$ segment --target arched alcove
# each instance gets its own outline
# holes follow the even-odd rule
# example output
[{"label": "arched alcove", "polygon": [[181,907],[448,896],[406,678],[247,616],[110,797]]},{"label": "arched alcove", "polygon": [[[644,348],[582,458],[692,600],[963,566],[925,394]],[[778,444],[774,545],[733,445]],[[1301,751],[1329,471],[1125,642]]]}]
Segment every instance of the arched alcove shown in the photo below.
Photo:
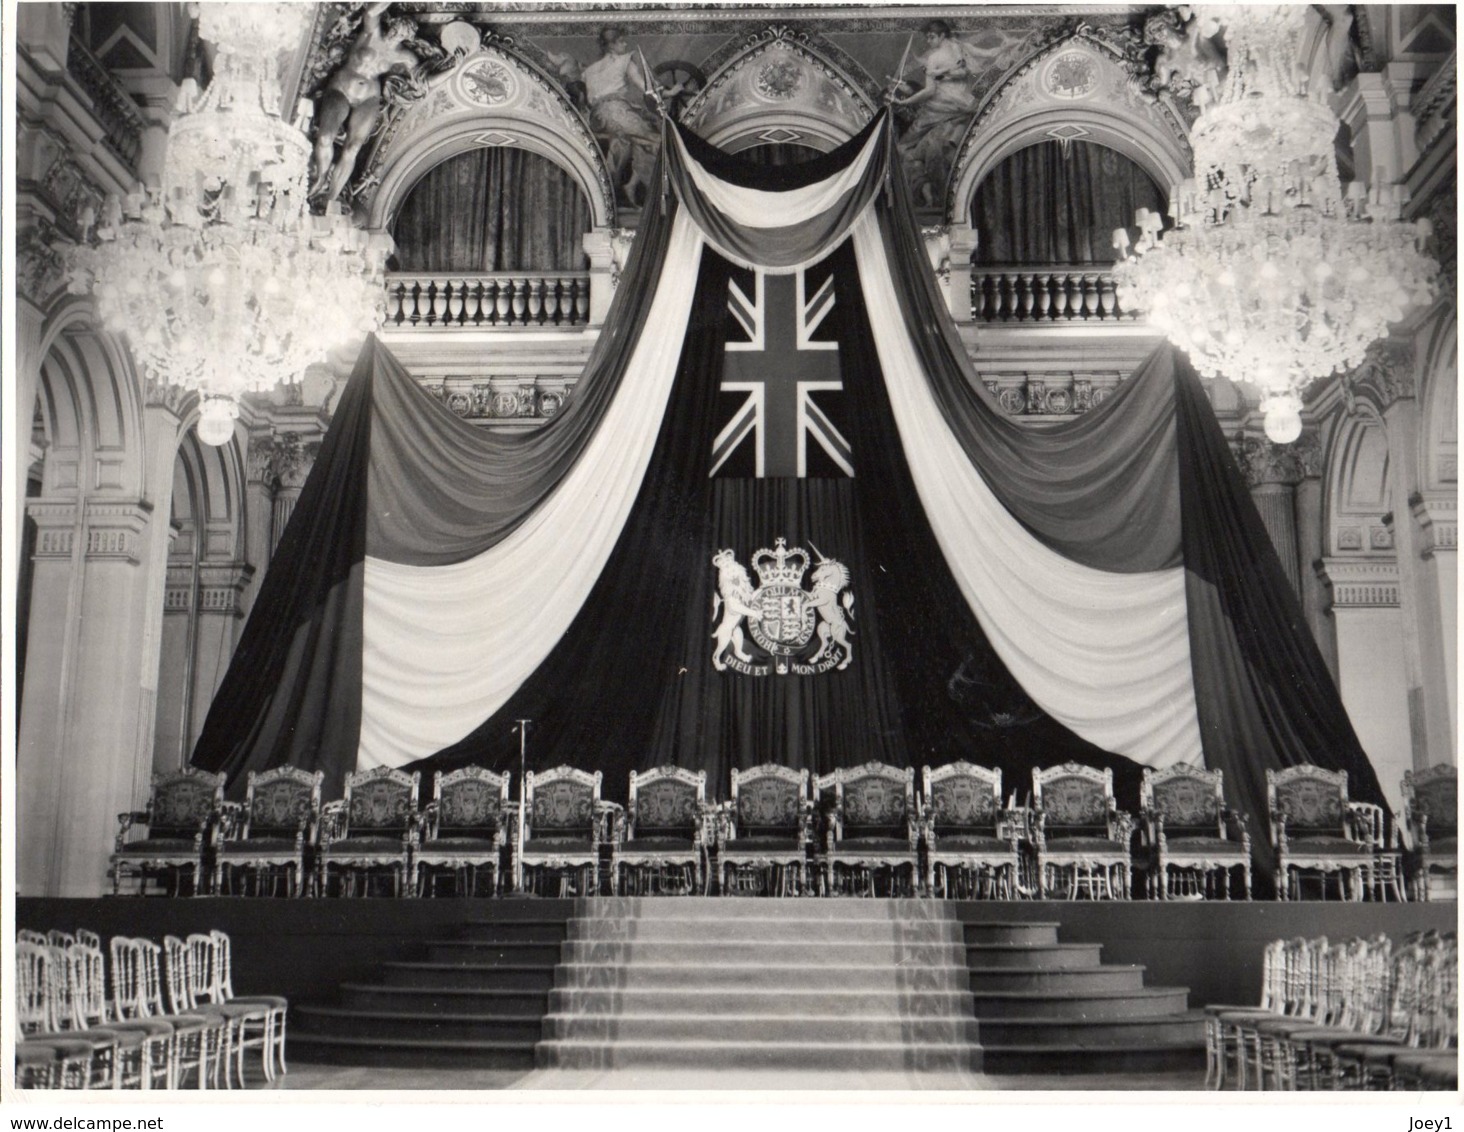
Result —
[{"label": "arched alcove", "polygon": [[1136,209],[1164,210],[1163,192],[1148,171],[1125,154],[1097,143],[1046,139],[1017,150],[998,162],[975,190],[969,216],[977,237],[974,264],[1111,264],[1116,259],[1111,240],[1114,229],[1132,226]]},{"label": "arched alcove", "polygon": [[1382,516],[1391,510],[1389,487],[1389,453],[1385,427],[1369,405],[1359,401],[1357,413],[1344,419],[1338,428],[1324,476],[1325,491],[1324,510],[1328,543],[1327,554],[1349,555],[1391,550],[1391,543],[1381,522]]},{"label": "arched alcove", "polygon": [[428,272],[575,271],[585,269],[584,236],[594,224],[591,205],[571,173],[545,156],[515,146],[480,147],[450,157],[429,170],[407,191],[394,217],[392,230],[399,270]]}]

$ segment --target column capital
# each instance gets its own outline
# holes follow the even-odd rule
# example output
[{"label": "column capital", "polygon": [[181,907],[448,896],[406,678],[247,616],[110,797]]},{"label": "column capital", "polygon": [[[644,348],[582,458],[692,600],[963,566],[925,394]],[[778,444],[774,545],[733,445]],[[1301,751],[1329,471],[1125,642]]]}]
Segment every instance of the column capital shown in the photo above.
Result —
[{"label": "column capital", "polygon": [[1320,560],[1317,566],[1317,576],[1331,592],[1331,609],[1352,608],[1398,608],[1400,604],[1400,572],[1396,560],[1375,560],[1361,561],[1328,557]]},{"label": "column capital", "polygon": [[145,501],[120,501],[112,502],[88,501],[85,509],[86,529],[86,556],[89,561],[113,560],[138,564],[144,551],[142,537],[151,522],[153,507]]},{"label": "column capital", "polygon": [[1295,444],[1279,445],[1258,437],[1241,436],[1236,450],[1237,458],[1249,488],[1254,489],[1264,486],[1293,486],[1307,475],[1300,455]]},{"label": "column capital", "polygon": [[1457,531],[1458,503],[1456,495],[1443,493],[1414,494],[1410,500],[1412,512],[1422,535],[1420,558],[1433,558],[1439,552],[1457,552]]}]

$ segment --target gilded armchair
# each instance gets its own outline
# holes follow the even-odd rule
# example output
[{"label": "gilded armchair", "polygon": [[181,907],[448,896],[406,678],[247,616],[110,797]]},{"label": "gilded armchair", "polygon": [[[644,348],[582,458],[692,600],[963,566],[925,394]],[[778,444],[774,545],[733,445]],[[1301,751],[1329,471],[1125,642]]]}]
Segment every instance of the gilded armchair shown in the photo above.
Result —
[{"label": "gilded armchair", "polygon": [[452,877],[455,891],[466,896],[477,895],[479,870],[486,870],[490,896],[499,892],[502,855],[507,843],[506,815],[509,807],[510,774],[498,774],[475,765],[447,773],[434,772],[431,799],[422,810],[421,837],[413,852],[415,891],[418,895],[435,893],[436,882],[444,876]]},{"label": "gilded armchair", "polygon": [[1457,896],[1458,853],[1457,838],[1458,807],[1456,766],[1441,763],[1422,771],[1406,771],[1402,783],[1406,817],[1413,841],[1411,860],[1415,898],[1427,901],[1435,896],[1430,873],[1437,871],[1450,878],[1449,896]]},{"label": "gilded armchair", "polygon": [[284,875],[287,895],[299,896],[307,875],[306,852],[314,847],[320,813],[322,771],[307,772],[287,765],[263,772],[248,771],[245,803],[226,805],[227,822],[216,850],[213,873],[213,890],[221,895],[231,892],[238,873],[255,873],[255,892],[262,891],[264,878]]},{"label": "gilded armchair", "polygon": [[[223,805],[224,777],[187,766],[179,771],[153,774],[149,799],[144,810],[119,814],[120,826],[109,868],[115,895],[120,893],[124,880],[136,880],[138,895],[145,895],[149,880],[159,880],[165,891],[180,895],[186,878],[193,895],[201,894],[205,854]],[[140,827],[146,829],[142,837],[134,836]]]},{"label": "gilded armchair", "polygon": [[1329,770],[1306,764],[1266,772],[1270,831],[1278,860],[1278,899],[1301,899],[1303,872],[1314,871],[1320,876],[1322,898],[1326,898],[1327,878],[1335,873],[1342,897],[1360,901],[1369,883],[1378,806],[1349,802],[1346,772]]},{"label": "gilded armchair", "polygon": [[899,768],[872,761],[859,767],[840,768],[817,779],[817,792],[822,796],[832,787],[833,803],[825,833],[825,851],[822,862],[824,891],[830,894],[844,892],[875,896],[878,876],[888,875],[887,895],[915,895],[917,887],[919,830],[913,786],[914,768]]},{"label": "gilded armchair", "polygon": [[410,873],[410,854],[417,815],[420,772],[409,773],[384,766],[347,774],[343,799],[323,807],[321,845],[317,860],[318,892],[329,896],[331,876],[339,876],[342,895],[357,895],[357,879],[361,880],[360,894],[369,895],[371,877],[384,874],[391,878],[393,895],[406,895]]},{"label": "gilded armchair", "polygon": [[1223,772],[1188,764],[1178,764],[1158,771],[1145,767],[1141,775],[1140,802],[1147,894],[1151,899],[1202,898],[1217,896],[1229,900],[1231,872],[1239,868],[1246,901],[1251,899],[1251,848],[1246,816],[1224,806]]},{"label": "gilded armchair", "polygon": [[923,810],[921,821],[926,844],[926,891],[933,895],[963,898],[981,896],[1012,900],[1019,892],[1021,868],[1020,841],[1025,824],[1002,806],[1002,771],[959,761],[934,769],[925,765],[922,774]]},{"label": "gilded armchair", "polygon": [[600,846],[605,840],[605,825],[612,812],[601,800],[602,771],[591,773],[565,765],[541,772],[527,771],[524,784],[524,839],[521,845],[515,840],[515,867],[535,891],[543,891],[543,881],[552,874],[559,882],[561,888],[580,896],[598,893]]},{"label": "gilded armchair", "polygon": [[664,765],[644,772],[630,771],[627,810],[615,840],[611,870],[612,891],[626,895],[673,894],[693,894],[705,887],[705,846],[703,832],[706,803],[706,773]]},{"label": "gilded armchair", "polygon": [[1033,768],[1034,839],[1041,897],[1051,898],[1055,896],[1129,899],[1131,883],[1130,843],[1133,827],[1133,816],[1117,809],[1114,796],[1112,770],[1067,763],[1049,769]]},{"label": "gilded armchair", "polygon": [[813,803],[809,793],[809,773],[768,763],[743,771],[731,770],[730,793],[718,831],[718,857],[722,894],[799,895],[805,890],[808,849],[812,834]]}]

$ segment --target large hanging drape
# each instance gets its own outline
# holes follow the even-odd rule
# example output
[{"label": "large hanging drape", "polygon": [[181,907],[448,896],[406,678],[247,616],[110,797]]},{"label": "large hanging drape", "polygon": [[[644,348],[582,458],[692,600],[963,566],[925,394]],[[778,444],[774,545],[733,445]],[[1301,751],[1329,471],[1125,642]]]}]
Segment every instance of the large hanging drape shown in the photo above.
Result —
[{"label": "large hanging drape", "polygon": [[399,210],[393,228],[399,270],[429,272],[573,271],[584,270],[583,236],[594,226],[588,202],[572,176],[549,159],[522,149],[498,146],[479,148],[447,159],[433,168],[411,189]]},{"label": "large hanging drape", "polygon": [[[1032,430],[1010,419],[978,384],[925,258],[884,114],[839,150],[804,164],[763,169],[727,157],[679,128],[669,135],[657,184],[605,328],[565,414],[535,434],[476,431],[425,395],[378,342],[369,344],[290,526],[288,561],[273,564],[193,761],[231,776],[287,761],[329,769],[331,791],[349,766],[516,766],[515,719],[533,718],[528,763],[602,769],[609,797],[623,795],[628,770],[666,762],[707,769],[713,794],[724,791],[729,768],[770,760],[823,772],[874,758],[904,766],[962,758],[1002,766],[1011,791],[1025,795],[1032,767],[1073,759],[1115,767],[1130,807],[1139,769],[1197,760],[1225,769],[1231,803],[1258,817],[1264,813],[1264,770],[1302,762],[1347,769],[1356,798],[1382,797],[1191,368],[1164,346],[1102,406],[1074,421]],[[839,667],[765,675],[714,664],[714,599],[727,596],[713,558],[728,550],[744,563],[779,539],[845,565],[851,643]],[[836,376],[799,401],[800,445],[838,434],[841,458],[766,475],[713,460],[714,443],[744,390],[726,379],[738,351],[768,349],[778,293],[798,296],[798,349]],[[342,659],[359,643],[359,690],[324,722],[313,714],[352,675]]]},{"label": "large hanging drape", "polygon": [[1066,143],[1043,141],[1016,151],[997,165],[979,186],[972,201],[971,224],[978,234],[974,263],[1011,265],[1064,264],[1113,264],[1112,232],[1132,225],[1137,208],[1164,211],[1160,189],[1140,167],[1121,153],[1101,145],[1077,140]]}]

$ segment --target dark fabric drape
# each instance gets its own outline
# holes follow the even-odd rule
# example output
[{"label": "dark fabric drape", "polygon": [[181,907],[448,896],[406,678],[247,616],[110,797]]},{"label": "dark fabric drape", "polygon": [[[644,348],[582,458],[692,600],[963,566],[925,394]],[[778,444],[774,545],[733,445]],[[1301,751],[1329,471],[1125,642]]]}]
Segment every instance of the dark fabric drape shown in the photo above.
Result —
[{"label": "dark fabric drape", "polygon": [[1100,407],[1071,421],[1037,427],[1023,426],[1011,419],[975,377],[928,262],[902,178],[890,177],[891,194],[878,200],[888,259],[895,274],[902,315],[933,391],[963,448],[1006,508],[1046,545],[1087,566],[1118,572],[1142,572],[1180,565],[1180,508],[1173,439],[1174,419],[1168,367],[1152,358]]},{"label": "dark fabric drape", "polygon": [[497,432],[472,426],[407,386],[412,379],[389,354],[383,364],[391,373],[377,391],[371,465],[367,544],[371,557],[415,565],[443,565],[473,557],[510,534],[571,468],[614,400],[654,299],[671,227],[670,216],[657,209],[646,209],[623,277],[651,281],[645,286],[621,286],[614,297],[607,320],[566,408],[545,427],[531,432]]},{"label": "dark fabric drape", "polygon": [[[998,659],[958,590],[916,498],[884,387],[850,248],[847,243],[831,258],[838,296],[833,316],[846,388],[841,395],[857,470],[854,478],[709,479],[717,387],[726,340],[728,264],[713,253],[704,254],[691,328],[655,452],[627,524],[585,607],[550,656],[497,714],[459,743],[412,766],[425,772],[475,764],[516,771],[519,754],[513,721],[532,717],[527,766],[537,770],[564,763],[604,771],[606,797],[623,798],[630,770],[666,763],[707,770],[710,792],[724,794],[731,770],[770,760],[819,773],[876,759],[895,765],[941,764],[961,757],[1003,768],[1008,791],[1028,795],[1031,769],[1073,759],[1113,768],[1126,805],[1137,805],[1138,767],[1079,739],[1036,708]],[[855,600],[853,661],[848,669],[811,676],[750,676],[711,668],[711,606],[717,583],[711,557],[721,547],[734,547],[743,562],[781,535],[794,547],[814,544],[849,567]]]},{"label": "dark fabric drape", "polygon": [[1224,771],[1228,795],[1261,825],[1253,830],[1253,844],[1264,861],[1271,856],[1265,829],[1266,770],[1307,763],[1348,773],[1350,795],[1356,800],[1385,804],[1377,776],[1358,740],[1271,541],[1252,502],[1199,381],[1189,364],[1176,354],[1175,392],[1180,456],[1180,489],[1184,499],[1184,548],[1190,640],[1198,712],[1207,764]]},{"label": "dark fabric drape", "polygon": [[1096,143],[1073,141],[1065,146],[1054,139],[1018,150],[1000,163],[981,183],[972,202],[971,223],[979,235],[973,261],[980,264],[1113,264],[1112,231],[1132,226],[1137,208],[1163,211],[1164,201],[1160,188],[1130,158]]},{"label": "dark fabric drape", "polygon": [[582,238],[594,225],[589,205],[572,176],[545,157],[512,147],[484,147],[451,157],[429,171],[411,190],[398,212],[393,231],[400,270],[428,272],[577,271],[586,267]]},{"label": "dark fabric drape", "polygon": [[363,568],[366,540],[366,472],[371,446],[373,379],[377,366],[390,357],[373,336],[364,347],[263,581],[226,675],[213,701],[191,759],[193,765],[228,776],[231,794],[242,793],[246,770],[261,771],[286,764],[325,771],[327,780],[338,784],[355,766],[361,711]]}]

